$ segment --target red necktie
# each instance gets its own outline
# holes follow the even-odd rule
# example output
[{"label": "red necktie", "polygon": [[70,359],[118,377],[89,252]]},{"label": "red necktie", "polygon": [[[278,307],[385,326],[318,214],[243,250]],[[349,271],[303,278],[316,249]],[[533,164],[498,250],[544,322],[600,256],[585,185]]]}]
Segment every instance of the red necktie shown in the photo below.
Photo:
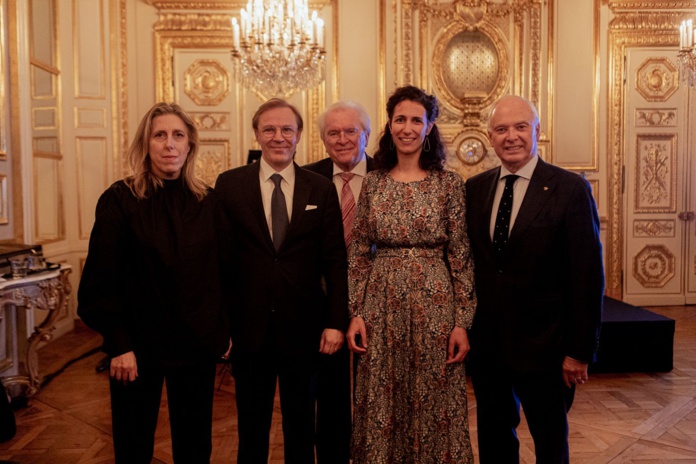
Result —
[{"label": "red necktie", "polygon": [[347,248],[352,240],[352,231],[355,215],[356,207],[355,198],[349,183],[351,179],[355,176],[355,174],[342,172],[339,175],[344,182],[341,192],[341,202],[342,216],[344,231],[344,239]]}]

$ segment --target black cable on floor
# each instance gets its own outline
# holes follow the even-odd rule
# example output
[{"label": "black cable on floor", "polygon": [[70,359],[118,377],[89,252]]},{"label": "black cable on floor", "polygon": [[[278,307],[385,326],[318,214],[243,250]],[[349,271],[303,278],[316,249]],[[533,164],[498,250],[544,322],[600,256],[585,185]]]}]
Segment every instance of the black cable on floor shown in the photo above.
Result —
[{"label": "black cable on floor", "polygon": [[95,348],[91,349],[83,354],[72,359],[67,362],[60,368],[54,372],[44,376],[41,382],[41,389],[67,368],[74,363],[78,361],[86,358],[102,350],[99,346]]}]

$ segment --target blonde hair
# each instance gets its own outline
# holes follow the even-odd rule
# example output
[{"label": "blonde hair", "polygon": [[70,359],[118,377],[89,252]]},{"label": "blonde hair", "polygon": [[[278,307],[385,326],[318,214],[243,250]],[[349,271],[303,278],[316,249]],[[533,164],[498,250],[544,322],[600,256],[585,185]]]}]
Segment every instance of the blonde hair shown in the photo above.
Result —
[{"label": "blonde hair", "polygon": [[149,194],[163,186],[163,181],[153,173],[149,151],[149,145],[152,132],[152,122],[156,117],[169,114],[178,116],[186,126],[190,150],[183,165],[180,178],[200,202],[208,192],[208,188],[204,181],[195,176],[195,163],[199,145],[198,131],[193,121],[187,113],[176,103],[169,103],[161,102],[155,104],[145,115],[140,122],[133,141],[127,153],[127,159],[133,173],[123,180],[137,199],[145,199]]}]

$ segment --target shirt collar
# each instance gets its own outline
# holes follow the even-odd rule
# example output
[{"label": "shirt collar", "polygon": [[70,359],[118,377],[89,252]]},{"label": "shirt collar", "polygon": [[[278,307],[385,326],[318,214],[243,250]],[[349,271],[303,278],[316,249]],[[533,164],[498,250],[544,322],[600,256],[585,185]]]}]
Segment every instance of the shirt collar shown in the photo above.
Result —
[{"label": "shirt collar", "polygon": [[[530,180],[536,167],[538,163],[538,155],[535,155],[529,162],[515,173],[514,174],[525,179]],[[508,169],[501,165],[500,175],[499,180],[503,179],[506,176],[512,174]]]},{"label": "shirt collar", "polygon": [[[359,176],[365,177],[367,173],[367,163],[366,156],[367,155],[363,154],[362,160],[349,172]],[[335,163],[332,163],[333,167],[333,177],[344,172],[344,171],[339,168]]]},{"label": "shirt collar", "polygon": [[286,168],[281,171],[277,172],[262,158],[258,161],[260,164],[260,177],[263,182],[268,181],[273,174],[277,173],[281,175],[285,181],[291,184],[291,186],[294,181],[295,175],[294,162],[291,162]]}]

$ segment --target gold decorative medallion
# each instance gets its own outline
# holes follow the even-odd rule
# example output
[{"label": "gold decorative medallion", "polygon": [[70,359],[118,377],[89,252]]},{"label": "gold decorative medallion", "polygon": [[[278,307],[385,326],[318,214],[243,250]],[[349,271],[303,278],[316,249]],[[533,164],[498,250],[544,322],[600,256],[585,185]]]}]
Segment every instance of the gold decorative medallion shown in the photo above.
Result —
[{"label": "gold decorative medallion", "polygon": [[667,283],[675,274],[675,257],[664,245],[647,245],[634,257],[633,264],[633,275],[637,281],[647,288],[659,288],[664,287]]},{"label": "gold decorative medallion", "polygon": [[215,106],[221,103],[230,91],[229,76],[225,68],[216,60],[195,60],[187,69],[184,74],[184,93],[199,106]]},{"label": "gold decorative medallion", "polygon": [[648,101],[652,102],[667,101],[674,93],[678,88],[678,74],[677,69],[667,58],[650,58],[640,65],[637,71],[636,82],[636,88],[641,95]]},{"label": "gold decorative medallion", "polygon": [[189,113],[199,131],[226,131],[230,130],[230,114],[226,112],[191,112]]}]

